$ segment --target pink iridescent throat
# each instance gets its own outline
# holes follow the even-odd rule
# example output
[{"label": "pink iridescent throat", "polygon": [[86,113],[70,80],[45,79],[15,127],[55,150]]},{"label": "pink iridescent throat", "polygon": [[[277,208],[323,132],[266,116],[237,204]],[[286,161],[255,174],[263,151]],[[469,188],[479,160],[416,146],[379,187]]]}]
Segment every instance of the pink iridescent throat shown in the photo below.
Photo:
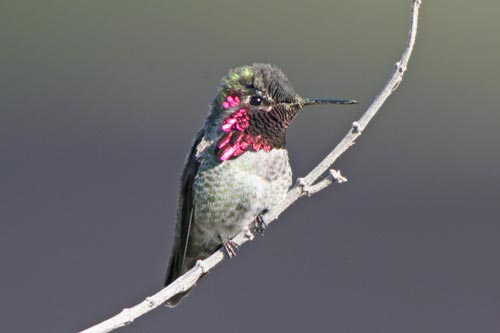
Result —
[{"label": "pink iridescent throat", "polygon": [[[218,158],[223,161],[238,157],[247,151],[258,151],[262,149],[268,152],[273,148],[263,139],[261,135],[253,136],[246,131],[250,125],[250,117],[247,110],[245,108],[241,108],[234,112],[226,119],[224,121],[221,128],[224,133],[218,143]],[[236,107],[240,104],[240,98],[237,96],[227,96],[226,100],[222,103],[223,109],[228,109]]]}]

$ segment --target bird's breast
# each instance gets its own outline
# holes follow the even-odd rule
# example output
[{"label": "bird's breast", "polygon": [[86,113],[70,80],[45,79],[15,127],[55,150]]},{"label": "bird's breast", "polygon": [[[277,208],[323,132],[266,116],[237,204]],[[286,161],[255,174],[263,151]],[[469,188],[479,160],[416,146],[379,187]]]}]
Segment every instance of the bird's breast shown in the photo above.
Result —
[{"label": "bird's breast", "polygon": [[288,159],[288,155],[286,149],[274,149],[270,151],[247,152],[236,159],[220,162],[216,156],[207,156],[202,159],[199,170],[194,182],[194,204],[195,216],[192,227],[192,237],[202,243],[218,243],[219,235],[230,239],[238,233],[259,214],[266,210],[271,209],[282,201],[292,182],[292,174]]}]

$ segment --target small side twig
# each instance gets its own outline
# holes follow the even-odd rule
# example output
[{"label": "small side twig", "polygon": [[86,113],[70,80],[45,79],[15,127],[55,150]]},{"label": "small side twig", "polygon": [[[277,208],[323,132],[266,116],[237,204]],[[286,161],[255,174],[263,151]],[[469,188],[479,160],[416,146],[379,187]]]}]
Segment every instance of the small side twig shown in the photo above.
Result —
[{"label": "small side twig", "polygon": [[[320,191],[334,182],[342,183],[347,180],[337,171],[331,170],[329,174],[319,180],[330,168],[339,156],[343,154],[354,143],[385,101],[399,85],[407,68],[408,62],[413,49],[416,37],[419,11],[421,0],[412,0],[410,29],[406,47],[400,59],[395,65],[391,75],[381,92],[375,98],[369,107],[358,121],[353,123],[353,126],[333,151],[324,158],[309,174],[304,177],[293,187],[289,191],[281,205],[263,215],[263,220],[268,224],[275,220],[281,212],[288,208],[291,204],[304,195],[311,195]],[[152,296],[148,297],[142,302],[130,308],[126,309],[114,316],[98,324],[80,332],[81,333],[105,333],[129,324],[137,318],[159,306],[175,295],[191,288],[203,274],[209,271],[225,258],[224,250],[219,250],[206,259],[198,262],[194,267],[176,280],[171,284]],[[236,236],[233,240],[239,247],[251,239],[248,235],[248,230],[244,230]]]},{"label": "small side twig", "polygon": [[330,169],[326,177],[319,181],[313,185],[307,185],[304,180],[304,178],[297,178],[297,186],[301,187],[301,190],[305,195],[310,196],[322,190],[333,183],[343,183],[349,180],[341,174],[339,170]]}]

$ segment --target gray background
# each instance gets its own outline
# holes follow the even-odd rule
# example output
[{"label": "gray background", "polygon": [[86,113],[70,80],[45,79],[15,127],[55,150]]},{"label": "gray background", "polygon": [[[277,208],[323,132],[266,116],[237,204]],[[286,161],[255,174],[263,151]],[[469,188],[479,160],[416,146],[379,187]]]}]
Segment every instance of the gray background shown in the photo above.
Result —
[{"label": "gray background", "polygon": [[[5,332],[73,332],[83,329],[150,295],[161,287],[172,241],[178,178],[190,142],[203,120],[220,78],[233,66],[267,61],[281,67],[302,96],[359,99],[359,107],[312,107],[300,114],[289,130],[288,143],[295,176],[303,175],[334,146],[381,88],[403,48],[409,20],[409,1],[338,0],[334,1],[94,1],[0,1],[0,9],[0,287],[0,331]],[[236,259],[218,266],[177,309],[158,309],[119,332],[188,332],[255,331],[404,332],[498,332],[500,327],[500,221],[498,211],[500,195],[500,117],[499,112],[500,6],[497,1],[424,0],[417,46],[405,80],[355,146],[335,164],[351,180],[293,205],[266,234],[242,249]]]}]

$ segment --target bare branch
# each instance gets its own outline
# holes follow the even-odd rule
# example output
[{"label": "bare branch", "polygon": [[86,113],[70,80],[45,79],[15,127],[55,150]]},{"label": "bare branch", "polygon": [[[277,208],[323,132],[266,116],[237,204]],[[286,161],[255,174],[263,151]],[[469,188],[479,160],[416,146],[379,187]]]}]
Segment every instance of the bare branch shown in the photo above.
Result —
[{"label": "bare branch", "polygon": [[[275,220],[280,214],[299,198],[305,195],[311,195],[320,191],[335,182],[340,183],[347,181],[338,171],[330,170],[329,174],[319,180],[322,175],[329,170],[338,157],[342,155],[355,141],[360,135],[388,97],[396,90],[403,78],[416,38],[419,10],[422,0],[412,0],[410,29],[406,47],[400,59],[395,65],[392,73],[381,92],[375,98],[369,107],[358,121],[353,123],[352,127],[335,149],[322,160],[308,175],[298,180],[296,185],[290,189],[284,201],[277,207],[263,216],[264,221],[268,224]],[[209,271],[226,257],[222,248],[206,259],[198,262],[194,267],[169,285],[154,295],[147,298],[142,302],[130,308],[125,309],[116,315],[96,325],[79,333],[102,333],[109,332],[132,322],[137,318],[159,306],[175,295],[191,288],[203,274]],[[254,237],[246,229],[232,239],[239,247]]]}]

